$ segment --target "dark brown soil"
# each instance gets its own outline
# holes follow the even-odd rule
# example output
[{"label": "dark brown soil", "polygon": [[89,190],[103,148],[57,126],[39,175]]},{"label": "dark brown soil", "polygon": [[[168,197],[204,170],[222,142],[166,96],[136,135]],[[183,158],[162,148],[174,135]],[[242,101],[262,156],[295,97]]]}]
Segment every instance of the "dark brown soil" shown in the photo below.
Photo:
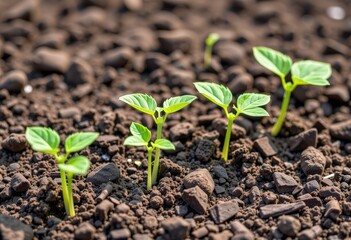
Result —
[{"label": "dark brown soil", "polygon": [[[78,1],[34,0],[13,1],[1,0],[0,5],[0,161],[0,239],[132,239],[136,240],[157,239],[345,239],[351,237],[351,199],[349,195],[351,179],[351,122],[350,101],[351,79],[351,50],[350,1],[324,0],[315,1],[297,0],[266,1],[256,0],[148,0],[82,0]],[[124,94],[140,92],[151,94],[160,103],[168,97],[184,94],[197,94],[191,83],[195,81],[209,81],[225,84],[237,95],[244,92],[264,92],[272,95],[272,103],[266,108],[272,116],[261,119],[248,119],[240,117],[235,123],[228,164],[219,159],[225,121],[220,120],[224,115],[218,108],[201,97],[183,111],[170,116],[165,127],[164,136],[170,138],[177,147],[175,151],[164,153],[160,168],[160,180],[150,193],[146,191],[146,152],[143,148],[125,147],[121,144],[129,132],[128,127],[132,121],[140,122],[155,130],[152,119],[133,110],[117,99]],[[79,131],[98,131],[102,136],[89,148],[81,152],[93,162],[88,176],[74,179],[74,197],[77,215],[72,219],[65,217],[61,194],[58,169],[53,157],[31,151],[23,136],[26,126],[48,126],[58,131],[63,139],[69,134]],[[258,45],[271,47],[289,54],[295,59],[314,59],[331,63],[333,67],[330,88],[300,87],[294,92],[285,124],[280,135],[274,138],[268,133],[278,115],[283,92],[279,79],[259,66],[253,58],[251,48]],[[212,32],[220,33],[221,39],[215,46],[213,61],[210,70],[204,70],[202,61],[205,37]],[[323,178],[333,173],[332,178]]]}]

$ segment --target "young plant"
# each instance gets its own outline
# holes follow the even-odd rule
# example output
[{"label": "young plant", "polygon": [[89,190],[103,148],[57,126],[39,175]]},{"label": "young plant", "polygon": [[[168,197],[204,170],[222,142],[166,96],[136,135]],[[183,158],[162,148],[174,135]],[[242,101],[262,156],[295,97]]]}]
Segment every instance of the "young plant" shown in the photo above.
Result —
[{"label": "young plant", "polygon": [[234,121],[240,114],[244,114],[248,116],[256,117],[260,117],[269,116],[265,109],[261,107],[265,105],[270,101],[270,96],[262,94],[250,93],[245,93],[239,96],[237,100],[237,104],[232,106],[236,113],[229,112],[228,108],[232,102],[233,98],[231,91],[225,86],[214,83],[200,82],[193,83],[196,88],[202,95],[215,104],[221,107],[224,111],[228,120],[228,124],[225,137],[222,154],[222,158],[226,161],[228,160],[228,154],[230,139],[231,137],[232,125]]},{"label": "young plant", "polygon": [[[332,70],[330,64],[325,63],[316,61],[308,60],[300,61],[293,63],[290,57],[272,49],[264,47],[253,47],[253,53],[255,58],[261,65],[274,73],[280,77],[285,92],[282,105],[280,114],[277,121],[273,127],[271,132],[273,136],[277,136],[282,128],[292,92],[294,91],[297,86],[302,85],[306,85],[325,86],[329,85],[328,79],[331,75]],[[291,81],[289,82],[286,81],[286,76],[291,70]]]},{"label": "young plant", "polygon": [[206,43],[204,58],[204,67],[207,69],[211,64],[212,54],[212,50],[214,45],[219,39],[219,35],[216,33],[212,33],[206,38],[205,45]]},{"label": "young plant", "polygon": [[39,127],[28,127],[25,134],[26,138],[33,150],[53,155],[57,161],[60,172],[61,181],[64,204],[66,212],[70,217],[74,217],[75,213],[72,190],[72,180],[74,175],[86,175],[90,165],[90,161],[84,156],[78,155],[68,159],[68,156],[72,153],[80,151],[94,142],[99,135],[98,133],[92,132],[83,132],[70,135],[65,141],[64,147],[65,149],[65,154],[59,154],[60,150],[59,146],[60,144],[60,138],[57,132],[49,128]]},{"label": "young plant", "polygon": [[158,139],[154,142],[151,142],[151,133],[149,129],[141,124],[133,122],[131,123],[130,130],[132,136],[127,137],[124,142],[124,145],[129,146],[145,146],[147,150],[148,154],[148,165],[147,186],[147,190],[151,190],[152,188],[152,154],[154,149],[156,148],[164,150],[173,150],[176,148],[175,147],[169,140],[165,139]]},{"label": "young plant", "polygon": [[[191,95],[186,95],[174,97],[168,99],[164,101],[162,107],[157,107],[156,100],[152,97],[146,94],[137,93],[135,94],[131,94],[120,97],[119,99],[134,108],[142,112],[152,116],[153,119],[157,126],[157,132],[156,139],[162,139],[162,129],[165,122],[169,114],[174,113],[182,109],[188,105],[197,98]],[[160,153],[160,149],[156,145],[155,150],[155,155],[154,164],[152,172],[152,184],[156,183],[157,179],[159,164]]]}]

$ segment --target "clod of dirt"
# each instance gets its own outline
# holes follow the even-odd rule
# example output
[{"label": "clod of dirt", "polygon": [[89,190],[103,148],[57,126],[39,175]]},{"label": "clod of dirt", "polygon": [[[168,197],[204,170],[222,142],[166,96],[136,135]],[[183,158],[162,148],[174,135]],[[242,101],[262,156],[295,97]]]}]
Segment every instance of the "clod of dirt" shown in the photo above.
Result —
[{"label": "clod of dirt", "polygon": [[195,187],[189,188],[184,190],[182,194],[182,199],[193,209],[198,213],[201,214],[205,214],[207,210],[208,204],[208,196],[200,187],[196,186]]},{"label": "clod of dirt", "polygon": [[199,239],[203,238],[207,236],[209,232],[209,230],[204,226],[205,227],[201,227],[195,230],[190,234],[197,239]]},{"label": "clod of dirt", "polygon": [[69,108],[64,108],[59,110],[58,114],[60,118],[72,118],[77,115],[80,115],[80,109],[79,109],[75,107],[67,107]]},{"label": "clod of dirt", "polygon": [[82,222],[75,231],[74,234],[74,239],[79,240],[92,240],[94,237],[95,231],[96,233],[96,228],[88,222]]},{"label": "clod of dirt", "polygon": [[183,122],[181,123],[179,123],[171,128],[170,130],[169,137],[170,135],[170,140],[174,142],[174,141],[178,141],[185,142],[191,137],[195,129],[193,125],[191,123]]},{"label": "clod of dirt", "polygon": [[167,173],[171,173],[173,176],[177,176],[178,175],[185,170],[180,166],[169,159],[165,158],[163,158],[160,160],[159,171],[159,177],[163,177],[166,176]]},{"label": "clod of dirt", "polygon": [[21,173],[17,173],[12,177],[11,181],[11,185],[12,189],[16,192],[26,192],[30,187],[30,183]]},{"label": "clod of dirt", "polygon": [[276,171],[273,175],[273,178],[277,189],[279,193],[292,193],[294,190],[298,185],[298,184],[294,178],[283,173],[277,172]]},{"label": "clod of dirt", "polygon": [[160,31],[158,37],[161,52],[163,52],[167,54],[169,54],[176,50],[182,51],[184,53],[189,53],[192,51],[194,42],[196,37],[195,33],[191,31],[181,29],[183,30],[164,31]]},{"label": "clod of dirt", "polygon": [[191,227],[188,221],[187,221],[180,217],[173,217],[165,220],[161,223],[162,227],[167,231],[169,235],[169,239],[174,240],[185,239],[189,236],[189,232]]},{"label": "clod of dirt", "polygon": [[164,202],[163,198],[160,196],[155,196],[151,197],[149,204],[151,208],[158,210],[159,209],[163,206]]},{"label": "clod of dirt", "polygon": [[324,155],[317,149],[313,147],[309,147],[301,153],[301,168],[303,172],[304,172],[306,176],[318,174],[318,175],[322,175],[323,174],[326,163],[326,159]]},{"label": "clod of dirt", "polygon": [[35,21],[37,18],[39,14],[38,10],[39,5],[39,1],[37,0],[30,0],[26,1],[21,1],[9,9],[5,12],[4,13],[3,20],[5,21],[9,21],[17,19],[21,19],[31,21]]},{"label": "clod of dirt", "polygon": [[63,46],[67,38],[67,34],[65,31],[59,30],[55,30],[57,31],[51,31],[47,33],[44,33],[38,40],[35,45],[35,48],[45,47],[55,49],[61,49]]},{"label": "clod of dirt", "polygon": [[280,216],[278,220],[277,226],[280,232],[287,236],[294,237],[299,233],[301,228],[301,224],[299,220],[294,217],[290,216]]},{"label": "clod of dirt", "polygon": [[228,87],[234,95],[245,92],[249,89],[251,89],[253,84],[253,78],[251,75],[244,73],[234,77],[232,76],[234,75],[229,72],[228,80],[229,82]]},{"label": "clod of dirt", "polygon": [[11,135],[4,139],[1,144],[3,148],[12,152],[20,152],[27,148],[27,142],[25,137],[24,134],[11,134]]},{"label": "clod of dirt", "polygon": [[300,196],[297,198],[305,203],[307,207],[312,208],[317,207],[315,206],[319,207],[322,206],[322,202],[320,198],[318,197],[313,197],[309,194],[305,194]]},{"label": "clod of dirt", "polygon": [[305,150],[308,146],[316,147],[317,143],[317,133],[318,135],[317,129],[313,128],[308,130],[298,134],[298,135],[293,137],[289,140],[290,150],[293,151],[301,151]]},{"label": "clod of dirt", "polygon": [[220,59],[221,64],[225,66],[231,66],[239,64],[244,56],[245,56],[245,52],[244,50],[239,44],[227,41],[222,41],[215,45],[214,50],[214,52]]},{"label": "clod of dirt", "polygon": [[348,88],[347,88],[343,85],[339,85],[337,86],[333,86],[326,89],[325,94],[330,100],[332,100],[343,103],[348,103],[350,99],[350,96]]},{"label": "clod of dirt", "polygon": [[323,186],[320,191],[319,196],[323,198],[333,197],[339,200],[343,199],[344,195],[340,189],[338,187],[334,186]]},{"label": "clod of dirt", "polygon": [[320,186],[317,180],[313,180],[308,182],[304,185],[303,189],[303,193],[311,193],[317,191],[321,190],[320,189]]},{"label": "clod of dirt", "polygon": [[122,240],[129,239],[131,235],[131,233],[129,229],[128,228],[124,228],[122,229],[116,230],[112,230],[110,233],[111,240]]},{"label": "clod of dirt", "polygon": [[246,227],[240,222],[237,220],[235,220],[231,222],[230,225],[231,230],[235,236],[231,239],[234,240],[238,240],[242,239],[249,240],[254,240],[254,234]]},{"label": "clod of dirt", "polygon": [[225,168],[219,165],[215,165],[217,166],[213,166],[212,170],[214,174],[217,178],[222,178],[227,179],[229,178],[227,172]]},{"label": "clod of dirt", "polygon": [[[1,25],[0,31],[0,35],[6,40],[9,41],[13,41],[20,38],[29,38],[36,34],[37,29],[32,23],[22,20],[19,19],[12,21],[8,24],[4,25]],[[3,50],[6,51],[6,50],[7,49]]]},{"label": "clod of dirt", "polygon": [[331,199],[326,205],[326,210],[324,216],[333,219],[335,222],[341,213],[341,209],[340,205],[338,201],[334,199]]},{"label": "clod of dirt", "polygon": [[268,157],[273,156],[277,154],[277,149],[274,145],[269,139],[268,137],[262,137],[264,138],[260,138],[254,141],[253,146],[257,151],[261,153],[263,157]]},{"label": "clod of dirt", "polygon": [[216,144],[212,141],[205,139],[201,139],[199,142],[195,151],[195,155],[196,159],[204,163],[209,162],[216,149]]},{"label": "clod of dirt", "polygon": [[69,67],[69,68],[65,77],[65,82],[69,85],[74,87],[81,84],[92,83],[94,80],[94,72],[92,68],[89,63],[82,59],[77,58],[75,59],[74,59]]},{"label": "clod of dirt", "polygon": [[38,49],[34,52],[33,61],[33,66],[36,70],[46,72],[50,72],[64,73],[68,70],[70,63],[70,58],[69,54],[65,52],[60,50],[56,50],[43,47]]},{"label": "clod of dirt", "polygon": [[183,182],[185,188],[191,188],[197,186],[199,186],[207,195],[211,195],[215,187],[215,185],[212,177],[208,170],[201,168],[203,169],[198,169],[190,173],[184,177]]},{"label": "clod of dirt", "polygon": [[135,53],[134,52],[131,48],[124,47],[122,48],[118,48],[107,52],[104,58],[104,62],[105,66],[111,66],[116,68],[120,68],[125,66],[130,62],[131,62],[134,57]]},{"label": "clod of dirt", "polygon": [[287,214],[293,213],[305,207],[307,205],[303,202],[295,202],[297,203],[279,204],[274,204],[262,206],[260,209],[260,214],[261,218],[264,218],[275,217]]},{"label": "clod of dirt", "polygon": [[330,133],[333,138],[338,140],[351,141],[351,120],[347,120],[339,123],[333,124],[330,128]]},{"label": "clod of dirt", "polygon": [[19,240],[23,240],[24,238],[24,232],[22,231],[15,231],[11,229],[6,227],[2,224],[0,224],[0,239],[5,240],[15,239]]},{"label": "clod of dirt", "polygon": [[303,231],[298,234],[298,239],[301,240],[306,240],[317,239],[318,237],[322,232],[322,228],[318,225],[316,225],[309,229],[307,229]]},{"label": "clod of dirt", "polygon": [[[226,134],[226,131],[228,123],[228,120],[224,118],[218,118],[213,121],[212,124],[213,129],[219,132],[219,133],[223,138]],[[235,124],[233,124],[232,127],[231,138],[232,140],[236,140],[242,138],[246,136],[246,130],[243,128]]]},{"label": "clod of dirt", "polygon": [[[11,93],[17,93],[21,92],[25,85],[27,84],[28,80],[26,75],[23,71],[19,70],[15,70],[6,74],[3,78],[0,83],[0,89],[5,89],[7,90]],[[1,46],[1,42],[0,44]]]},{"label": "clod of dirt", "polygon": [[229,201],[217,204],[209,209],[210,214],[212,219],[213,219],[216,224],[219,224],[224,222],[235,216],[240,209],[240,208],[237,201],[236,200],[232,200],[230,201]]},{"label": "clod of dirt", "polygon": [[0,225],[2,225],[9,229],[12,229],[10,230],[16,232],[20,231],[24,233],[24,240],[32,240],[34,236],[32,228],[30,226],[23,223],[19,220],[13,217],[1,214],[0,215]]},{"label": "clod of dirt", "polygon": [[114,181],[118,179],[120,175],[119,169],[117,167],[114,163],[109,163],[102,165],[97,168],[92,172],[88,174],[87,179],[88,182],[92,182],[93,184],[97,185],[109,182],[110,181]]},{"label": "clod of dirt", "polygon": [[114,208],[114,204],[108,200],[103,200],[101,203],[96,206],[95,215],[99,220],[103,222],[107,219],[109,212],[113,210]]}]

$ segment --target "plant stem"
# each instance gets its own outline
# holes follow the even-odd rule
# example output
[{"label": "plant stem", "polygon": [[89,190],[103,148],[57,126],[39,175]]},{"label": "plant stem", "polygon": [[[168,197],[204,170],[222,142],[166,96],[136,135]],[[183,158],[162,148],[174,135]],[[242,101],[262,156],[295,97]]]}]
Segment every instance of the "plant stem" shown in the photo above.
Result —
[{"label": "plant stem", "polygon": [[66,212],[69,216],[70,213],[69,208],[69,196],[67,187],[66,176],[65,172],[62,170],[60,170],[61,184],[62,191],[64,204]]},{"label": "plant stem", "polygon": [[153,148],[148,148],[148,167],[147,184],[147,190],[151,190],[152,188],[152,154]]},{"label": "plant stem", "polygon": [[230,143],[232,127],[234,121],[239,114],[239,112],[238,111],[236,115],[235,115],[231,113],[229,114],[227,114],[228,122],[228,124],[226,132],[225,139],[222,152],[222,157],[226,162],[228,159],[229,143]]},{"label": "plant stem", "polygon": [[73,176],[72,174],[68,174],[67,176],[68,184],[69,203],[69,213],[70,217],[74,217],[75,216],[74,203],[73,199],[73,195],[72,180]]},{"label": "plant stem", "polygon": [[283,125],[285,117],[288,107],[292,91],[291,89],[285,89],[285,91],[283,101],[281,108],[281,111],[277,121],[273,127],[271,131],[272,136],[277,136],[279,133]]},{"label": "plant stem", "polygon": [[[152,174],[152,184],[155,184],[157,182],[158,172],[159,165],[160,153],[161,150],[159,148],[155,148],[155,156],[153,169]],[[162,138],[162,130],[164,121],[157,121],[157,133],[156,140]]]},{"label": "plant stem", "polygon": [[206,70],[211,64],[212,52],[212,45],[207,45],[205,49],[204,60],[204,66]]}]

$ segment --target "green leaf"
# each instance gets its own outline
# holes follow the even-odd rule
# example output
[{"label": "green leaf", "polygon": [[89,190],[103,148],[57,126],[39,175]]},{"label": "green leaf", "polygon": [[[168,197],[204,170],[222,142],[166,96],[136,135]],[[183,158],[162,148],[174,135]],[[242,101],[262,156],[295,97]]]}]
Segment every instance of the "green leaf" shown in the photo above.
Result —
[{"label": "green leaf", "polygon": [[144,141],[144,140],[139,137],[135,136],[130,136],[126,138],[123,144],[127,146],[147,146],[148,144],[148,143]]},{"label": "green leaf", "polygon": [[253,53],[256,60],[264,67],[281,77],[285,77],[288,73],[289,72],[292,65],[292,61],[290,57],[270,48],[262,47],[254,47],[253,49]]},{"label": "green leaf", "polygon": [[133,121],[130,127],[130,131],[132,135],[141,139],[145,142],[143,143],[148,143],[150,141],[151,137],[151,133],[149,129],[141,124],[134,122]]},{"label": "green leaf", "polygon": [[226,87],[222,85],[214,83],[200,82],[195,82],[194,84],[196,89],[205,97],[217,105],[221,107],[226,109],[232,101],[232,94],[230,90]]},{"label": "green leaf", "polygon": [[71,174],[78,175],[86,175],[88,170],[90,166],[90,162],[88,158],[84,156],[75,156],[68,160],[67,163],[58,164],[59,169]]},{"label": "green leaf", "polygon": [[211,33],[211,35],[210,33],[206,39],[206,45],[209,46],[213,46],[219,39],[219,35],[216,33]]},{"label": "green leaf", "polygon": [[163,110],[168,114],[176,112],[180,110],[188,105],[197,98],[197,97],[190,95],[182,95],[184,96],[179,96],[170,98],[164,101],[163,106]]},{"label": "green leaf", "polygon": [[131,94],[120,97],[119,100],[120,100],[128,104],[132,107],[138,110],[147,114],[153,115],[155,113],[157,106],[156,100],[152,97],[146,94],[136,93],[138,94]]},{"label": "green leaf", "polygon": [[256,107],[256,108],[247,109],[244,111],[242,111],[240,112],[248,116],[257,117],[262,117],[269,116],[269,113],[264,109],[260,107]]},{"label": "green leaf", "polygon": [[258,116],[256,117],[263,116],[269,116],[269,114],[262,108],[260,107],[265,105],[270,102],[270,97],[269,95],[253,93],[246,93],[241,95],[240,95],[237,100],[237,106],[235,108],[242,113],[243,113],[249,116]]},{"label": "green leaf", "polygon": [[66,153],[71,153],[79,151],[90,145],[96,140],[99,135],[99,133],[93,132],[79,132],[81,133],[76,133],[69,136],[65,141],[65,149]]},{"label": "green leaf", "polygon": [[329,81],[327,79],[331,76],[332,72],[330,64],[316,61],[308,60],[304,60],[306,61],[300,61],[293,64],[292,69],[292,78],[294,83],[298,85],[305,85],[307,84],[319,86],[324,86],[329,85]]},{"label": "green leaf", "polygon": [[153,145],[158,148],[164,150],[175,150],[175,145],[174,147],[173,143],[166,139],[157,139],[154,143]]},{"label": "green leaf", "polygon": [[27,140],[31,146],[33,150],[45,153],[53,154],[57,154],[60,150],[59,151],[60,138],[57,132],[49,128],[39,127],[27,127],[25,135]]}]

